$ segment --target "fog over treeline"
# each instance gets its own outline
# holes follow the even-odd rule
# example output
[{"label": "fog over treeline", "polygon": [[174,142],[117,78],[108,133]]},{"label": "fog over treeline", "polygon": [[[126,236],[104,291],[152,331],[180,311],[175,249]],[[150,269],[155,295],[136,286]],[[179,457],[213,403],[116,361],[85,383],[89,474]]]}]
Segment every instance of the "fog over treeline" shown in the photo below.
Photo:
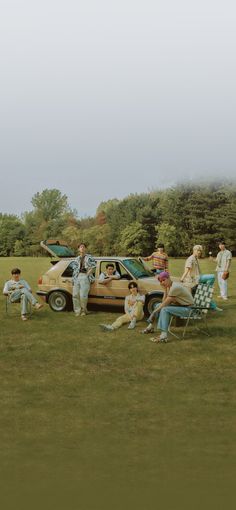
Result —
[{"label": "fog over treeline", "polygon": [[146,255],[152,252],[160,241],[164,243],[169,256],[185,256],[190,253],[194,244],[203,244],[205,256],[211,251],[216,254],[219,240],[223,238],[231,250],[236,254],[236,186],[235,181],[203,184],[181,184],[162,190],[152,190],[147,193],[140,193],[131,194],[123,199],[112,198],[99,204],[95,216],[78,217],[77,211],[71,208],[67,196],[57,189],[46,189],[33,195],[31,202],[33,210],[23,213],[21,217],[11,214],[0,213],[0,256],[43,256],[40,246],[40,241],[51,238],[57,238],[65,240],[74,249],[81,240],[87,243],[90,252],[96,255]]}]

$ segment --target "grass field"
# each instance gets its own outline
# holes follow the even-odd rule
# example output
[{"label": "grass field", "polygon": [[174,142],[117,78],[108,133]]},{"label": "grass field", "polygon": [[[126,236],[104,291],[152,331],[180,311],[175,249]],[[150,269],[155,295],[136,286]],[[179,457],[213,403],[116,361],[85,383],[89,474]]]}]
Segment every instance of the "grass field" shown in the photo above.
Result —
[{"label": "grass field", "polygon": [[[235,506],[231,498],[235,476],[235,423],[236,381],[235,366],[236,296],[234,283],[236,270],[234,262],[229,282],[230,300],[222,304],[223,313],[209,313],[209,323],[212,334],[210,338],[194,334],[183,340],[172,339],[168,344],[155,345],[140,333],[143,324],[133,331],[128,331],[126,327],[106,335],[99,330],[99,323],[112,321],[117,313],[104,311],[93,312],[87,317],[75,318],[73,313],[53,313],[47,305],[27,322],[5,316],[4,297],[0,298],[1,333],[0,358],[1,416],[0,420],[1,482],[0,500],[2,509],[55,508],[87,510],[106,509],[154,509],[199,508],[229,509]],[[35,292],[38,277],[49,265],[49,258],[0,258],[1,288],[8,277],[11,267],[19,266]],[[181,274],[184,260],[171,260],[171,273],[176,276]],[[213,272],[214,264],[204,259],[201,263],[202,272]]]}]

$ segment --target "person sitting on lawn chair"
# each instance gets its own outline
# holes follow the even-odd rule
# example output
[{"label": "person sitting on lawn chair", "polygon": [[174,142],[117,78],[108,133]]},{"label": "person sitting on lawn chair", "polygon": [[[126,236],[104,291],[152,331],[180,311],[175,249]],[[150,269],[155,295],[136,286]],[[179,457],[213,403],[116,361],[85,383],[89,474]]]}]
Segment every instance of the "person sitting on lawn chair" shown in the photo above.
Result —
[{"label": "person sitting on lawn chair", "polygon": [[143,307],[145,300],[145,296],[138,293],[138,286],[135,281],[131,281],[128,286],[130,293],[126,296],[125,301],[124,310],[125,308],[125,314],[119,317],[112,325],[102,324],[99,326],[105,331],[113,331],[119,328],[124,324],[130,323],[127,329],[134,329],[136,326],[136,322],[142,320],[144,316]]},{"label": "person sitting on lawn chair", "polygon": [[[199,260],[202,256],[203,248],[201,245],[194,245],[192,255],[187,259],[185,263],[185,267],[184,271],[180,280],[183,284],[191,290],[193,296],[195,295],[197,288],[198,284],[200,283],[212,286],[214,286],[215,278],[215,274],[201,274],[201,268],[200,270]],[[224,311],[218,307],[212,299],[210,307],[212,311]]]},{"label": "person sitting on lawn chair", "polygon": [[[172,281],[168,272],[162,272],[156,277],[159,281],[164,291],[162,303],[157,307],[151,317],[157,318],[157,326],[160,331],[160,336],[151,339],[154,343],[163,342],[167,342],[169,325],[172,312],[176,316],[186,316],[190,307],[194,304],[194,300],[190,290],[180,283]],[[148,333],[153,331],[152,321],[143,332]]]},{"label": "person sitting on lawn chair", "polygon": [[43,307],[43,304],[40,304],[34,296],[33,297],[32,291],[29,285],[25,280],[20,278],[21,272],[20,268],[13,268],[11,272],[12,278],[5,283],[3,291],[3,294],[8,297],[11,303],[13,303],[21,301],[21,317],[23,321],[27,321],[28,306],[30,302],[37,311]]}]

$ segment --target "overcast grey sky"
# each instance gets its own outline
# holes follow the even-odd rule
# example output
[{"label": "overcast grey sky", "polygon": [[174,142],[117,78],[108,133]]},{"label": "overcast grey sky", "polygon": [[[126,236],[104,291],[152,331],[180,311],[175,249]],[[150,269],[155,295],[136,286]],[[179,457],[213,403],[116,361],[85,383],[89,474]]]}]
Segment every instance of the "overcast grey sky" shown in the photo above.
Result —
[{"label": "overcast grey sky", "polygon": [[204,176],[233,177],[235,172],[236,122],[236,79],[235,58],[236,42],[235,19],[236,9],[234,0],[0,0],[1,109],[0,194],[0,212],[18,213],[31,209],[32,194],[47,188],[57,188],[67,195],[72,208],[76,208],[80,216],[93,214],[101,201],[174,184],[181,179],[200,179]]}]

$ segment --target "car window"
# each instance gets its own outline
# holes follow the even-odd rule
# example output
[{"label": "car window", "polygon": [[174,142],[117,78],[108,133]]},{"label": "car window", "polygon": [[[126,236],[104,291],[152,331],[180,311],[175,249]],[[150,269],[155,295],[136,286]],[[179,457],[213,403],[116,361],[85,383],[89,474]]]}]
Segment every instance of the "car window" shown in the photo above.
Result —
[{"label": "car window", "polygon": [[[109,262],[107,261],[102,261],[100,265],[100,274],[104,272],[105,273],[107,271],[106,266]],[[118,271],[121,275],[121,268],[120,264],[116,261],[111,261],[111,264],[115,265],[114,266],[114,271]]]},{"label": "car window", "polygon": [[126,259],[122,261],[124,265],[131,273],[136,279],[141,278],[148,277],[152,276],[153,278],[153,273],[145,268],[141,262],[139,260],[135,259]]},{"label": "car window", "polygon": [[[73,261],[69,263],[67,267],[62,274],[63,277],[72,277],[73,271]],[[92,272],[92,275],[95,276],[95,274],[96,268],[94,268]]]},{"label": "car window", "polygon": [[63,277],[72,277],[73,269],[73,262],[70,262],[67,267],[62,274]]}]

